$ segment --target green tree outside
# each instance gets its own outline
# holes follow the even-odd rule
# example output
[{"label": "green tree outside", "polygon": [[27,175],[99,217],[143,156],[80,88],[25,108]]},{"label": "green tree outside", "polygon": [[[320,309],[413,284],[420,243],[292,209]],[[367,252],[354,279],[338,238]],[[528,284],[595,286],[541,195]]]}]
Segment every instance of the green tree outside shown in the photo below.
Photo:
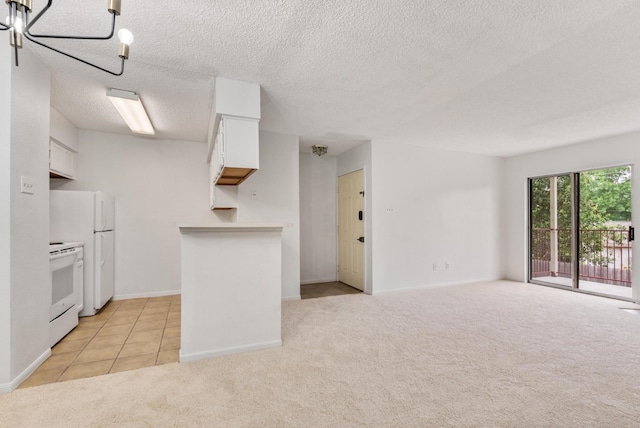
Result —
[{"label": "green tree outside", "polygon": [[[607,223],[618,221],[631,221],[631,166],[620,167],[596,170],[580,173],[580,229],[605,229]],[[532,228],[550,228],[550,178],[538,178],[532,180]],[[571,229],[571,181],[569,175],[557,176],[557,195],[558,229]]]},{"label": "green tree outside", "polygon": [[[580,189],[579,213],[581,236],[581,260],[601,264],[606,262],[603,260],[601,236],[595,233],[591,234],[583,231],[611,229],[619,230],[625,227],[611,223],[616,222],[627,222],[631,220],[631,181],[632,171],[631,166],[623,166],[579,173]],[[559,231],[559,252],[558,257],[560,261],[567,262],[571,260],[570,232],[571,226],[571,179],[569,175],[557,176],[557,227]],[[531,181],[531,224],[533,229],[550,229],[550,218],[551,178],[538,178]],[[548,234],[538,234],[533,236],[533,248],[547,248]],[[620,241],[625,240],[622,233],[612,233],[613,239]],[[533,256],[547,257],[546,253]]]}]

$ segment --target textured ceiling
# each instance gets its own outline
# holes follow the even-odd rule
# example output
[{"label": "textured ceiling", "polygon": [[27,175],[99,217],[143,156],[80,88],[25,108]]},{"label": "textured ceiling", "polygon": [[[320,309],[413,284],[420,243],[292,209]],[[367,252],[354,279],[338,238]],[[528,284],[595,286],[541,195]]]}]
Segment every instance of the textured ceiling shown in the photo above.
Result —
[{"label": "textured ceiling", "polygon": [[[327,144],[332,155],[367,140],[412,144],[468,152],[507,156],[640,129],[640,2],[632,0],[476,0],[412,0],[258,1],[235,0],[163,2],[147,0],[124,0],[117,27],[130,29],[135,37],[123,77],[113,77],[35,46],[29,46],[53,71],[52,104],[80,128],[122,133],[129,132],[105,96],[107,87],[138,91],[161,138],[205,141],[215,76],[255,82],[262,86],[262,130],[300,135],[302,152],[315,143]],[[82,2],[82,8],[74,9],[80,3],[58,0],[33,31],[106,33],[110,24],[105,0]],[[105,42],[64,42],[55,45],[112,69],[118,69],[117,39]],[[34,0],[35,10],[46,2]]]}]

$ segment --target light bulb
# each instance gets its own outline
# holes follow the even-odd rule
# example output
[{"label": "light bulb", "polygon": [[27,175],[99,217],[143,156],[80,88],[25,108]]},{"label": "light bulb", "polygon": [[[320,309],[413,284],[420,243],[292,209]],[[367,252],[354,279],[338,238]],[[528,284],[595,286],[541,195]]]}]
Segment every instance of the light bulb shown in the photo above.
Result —
[{"label": "light bulb", "polygon": [[129,45],[133,42],[134,39],[132,34],[129,30],[125,29],[120,29],[118,32],[118,36],[120,40],[120,42]]},{"label": "light bulb", "polygon": [[17,16],[14,23],[14,28],[17,33],[21,33],[23,32],[22,19],[20,16]]},{"label": "light bulb", "polygon": [[[20,16],[16,16],[14,22],[13,28],[19,33],[22,33],[23,28],[22,23],[22,19]],[[11,27],[11,17],[7,16],[5,20],[6,25],[10,27]]]}]

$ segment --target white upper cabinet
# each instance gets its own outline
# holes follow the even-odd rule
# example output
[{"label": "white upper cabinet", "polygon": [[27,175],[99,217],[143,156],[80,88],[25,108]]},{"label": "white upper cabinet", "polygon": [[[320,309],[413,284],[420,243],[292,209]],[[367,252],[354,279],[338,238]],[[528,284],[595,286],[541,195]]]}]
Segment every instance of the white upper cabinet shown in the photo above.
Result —
[{"label": "white upper cabinet", "polygon": [[50,111],[50,137],[59,143],[65,146],[74,152],[79,152],[79,129],[65,117],[52,107]]},{"label": "white upper cabinet", "polygon": [[50,177],[74,179],[76,175],[76,158],[79,147],[79,129],[52,107],[50,113],[50,163],[49,165]]},{"label": "white upper cabinet", "polygon": [[223,116],[220,122],[211,160],[211,170],[214,184],[223,185],[238,185],[259,168],[259,129],[258,120]]},{"label": "white upper cabinet", "polygon": [[75,178],[76,162],[76,153],[64,146],[51,139],[50,142],[50,161],[49,165],[50,177],[55,178],[64,178],[73,179]]},{"label": "white upper cabinet", "polygon": [[76,153],[63,146],[52,139],[50,142],[50,161],[49,166],[50,176],[56,178],[64,178],[75,179],[75,171]]},{"label": "white upper cabinet", "polygon": [[211,177],[212,185],[238,185],[259,168],[259,134],[260,106],[260,88],[258,84],[239,81],[223,78],[216,78],[216,83],[213,112],[209,129],[207,162],[211,162]]}]

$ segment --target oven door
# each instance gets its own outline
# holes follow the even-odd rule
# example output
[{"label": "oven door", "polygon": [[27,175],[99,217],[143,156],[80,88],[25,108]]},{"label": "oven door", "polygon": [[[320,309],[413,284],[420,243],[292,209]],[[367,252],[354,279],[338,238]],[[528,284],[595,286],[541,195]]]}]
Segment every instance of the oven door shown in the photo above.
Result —
[{"label": "oven door", "polygon": [[76,304],[75,281],[77,277],[75,274],[78,251],[72,251],[65,253],[52,255],[50,259],[51,287],[51,297],[50,320],[53,320],[71,308]]}]

